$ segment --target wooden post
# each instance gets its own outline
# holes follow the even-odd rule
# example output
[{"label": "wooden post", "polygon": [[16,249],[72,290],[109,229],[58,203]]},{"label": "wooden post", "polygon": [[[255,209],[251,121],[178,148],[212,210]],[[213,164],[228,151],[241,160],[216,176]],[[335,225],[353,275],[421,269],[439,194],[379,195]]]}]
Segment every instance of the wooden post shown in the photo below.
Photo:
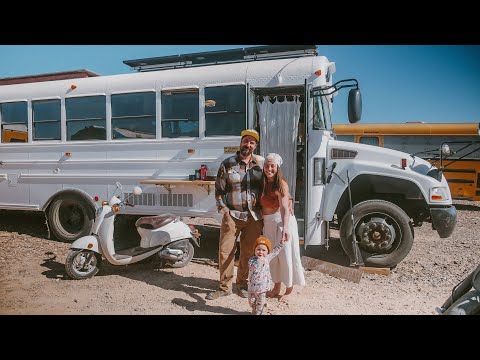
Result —
[{"label": "wooden post", "polygon": [[321,272],[338,278],[342,278],[352,282],[359,283],[364,272],[356,268],[352,268],[339,265],[316,259],[304,256],[301,257],[303,267],[308,269],[320,271]]},{"label": "wooden post", "polygon": [[363,271],[363,272],[382,275],[388,276],[391,273],[390,268],[385,268],[367,267],[359,267],[359,270]]}]

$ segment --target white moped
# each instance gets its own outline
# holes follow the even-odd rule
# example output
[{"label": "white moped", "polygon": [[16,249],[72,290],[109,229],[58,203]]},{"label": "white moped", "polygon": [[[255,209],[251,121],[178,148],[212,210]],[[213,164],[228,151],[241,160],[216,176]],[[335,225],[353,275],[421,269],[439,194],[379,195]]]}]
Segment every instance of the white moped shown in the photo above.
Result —
[{"label": "white moped", "polygon": [[[198,235],[198,230],[182,222],[179,217],[171,214],[166,214],[155,216],[142,217],[137,220],[135,225],[141,237],[140,246],[117,251],[115,249],[113,238],[115,217],[120,208],[124,206],[135,206],[128,203],[128,197],[122,201],[114,194],[108,203],[102,201],[102,206],[97,209],[92,235],[81,237],[72,243],[65,265],[66,272],[70,278],[77,280],[90,278],[98,274],[103,256],[111,265],[128,265],[142,260],[154,255],[158,256],[161,266],[167,264],[172,267],[178,268],[186,266],[194,256],[194,245],[200,247],[197,241]],[[132,195],[139,195],[143,192],[140,187],[135,186]],[[117,181],[117,190],[122,189],[122,185]]]}]

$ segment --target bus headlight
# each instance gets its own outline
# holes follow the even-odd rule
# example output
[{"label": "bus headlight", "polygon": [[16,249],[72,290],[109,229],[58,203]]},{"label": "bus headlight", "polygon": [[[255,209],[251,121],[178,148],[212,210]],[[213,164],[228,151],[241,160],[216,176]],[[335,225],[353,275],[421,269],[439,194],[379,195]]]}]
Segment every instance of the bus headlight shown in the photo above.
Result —
[{"label": "bus headlight", "polygon": [[443,187],[435,187],[430,189],[430,201],[434,202],[437,201],[441,201],[450,200],[449,192],[447,188]]}]

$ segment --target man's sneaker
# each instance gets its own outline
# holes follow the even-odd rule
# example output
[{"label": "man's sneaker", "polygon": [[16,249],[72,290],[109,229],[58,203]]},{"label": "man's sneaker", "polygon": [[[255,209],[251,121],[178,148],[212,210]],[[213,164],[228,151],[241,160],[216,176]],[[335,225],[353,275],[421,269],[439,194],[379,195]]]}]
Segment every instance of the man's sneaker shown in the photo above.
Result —
[{"label": "man's sneaker", "polygon": [[241,297],[244,298],[248,298],[248,290],[245,288],[241,287],[237,287],[236,290],[237,294]]},{"label": "man's sneaker", "polygon": [[214,300],[221,297],[227,296],[232,294],[232,292],[231,291],[217,290],[207,294],[205,298],[208,300]]}]

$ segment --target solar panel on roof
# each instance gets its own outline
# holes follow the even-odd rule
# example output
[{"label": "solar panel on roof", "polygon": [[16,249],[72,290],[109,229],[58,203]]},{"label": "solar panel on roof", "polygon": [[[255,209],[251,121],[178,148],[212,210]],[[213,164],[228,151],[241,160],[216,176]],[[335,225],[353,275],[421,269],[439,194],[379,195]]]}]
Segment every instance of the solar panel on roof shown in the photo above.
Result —
[{"label": "solar panel on roof", "polygon": [[270,45],[266,46],[221,50],[217,51],[195,53],[140,59],[128,60],[122,61],[127,65],[139,71],[148,71],[187,67],[212,65],[230,63],[271,59],[299,57],[306,56],[313,56],[317,55],[317,50],[315,45]]}]

